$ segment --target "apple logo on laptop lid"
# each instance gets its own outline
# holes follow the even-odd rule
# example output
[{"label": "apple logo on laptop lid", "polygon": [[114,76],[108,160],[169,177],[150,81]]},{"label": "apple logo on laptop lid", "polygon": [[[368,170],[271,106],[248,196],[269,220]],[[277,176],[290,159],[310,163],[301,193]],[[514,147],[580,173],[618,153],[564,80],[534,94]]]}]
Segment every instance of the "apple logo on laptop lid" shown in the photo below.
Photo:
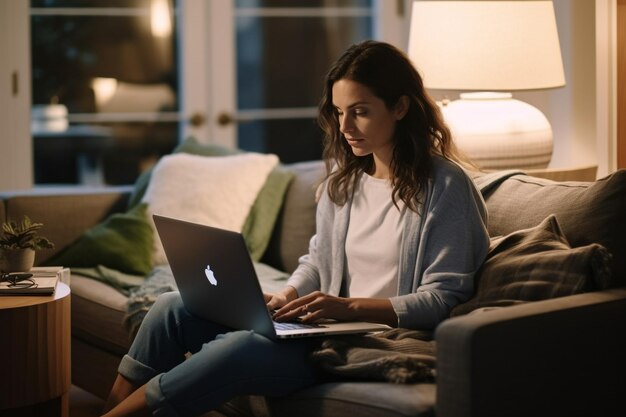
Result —
[{"label": "apple logo on laptop lid", "polygon": [[207,265],[207,266],[205,270],[205,274],[210,284],[214,286],[217,286],[217,280],[214,275],[214,272],[211,270],[210,265]]}]

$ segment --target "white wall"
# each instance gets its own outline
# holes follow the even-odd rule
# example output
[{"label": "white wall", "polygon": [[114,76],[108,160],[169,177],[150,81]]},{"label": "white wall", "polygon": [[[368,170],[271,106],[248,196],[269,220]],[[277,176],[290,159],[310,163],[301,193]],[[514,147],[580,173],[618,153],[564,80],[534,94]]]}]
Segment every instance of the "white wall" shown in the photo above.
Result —
[{"label": "white wall", "polygon": [[[31,74],[30,69],[30,32],[29,1],[0,0],[0,191],[30,188],[33,182],[32,155],[32,142],[30,131]],[[14,86],[13,75],[17,74],[17,92]]]},{"label": "white wall", "polygon": [[567,167],[581,165],[598,164],[596,149],[596,72],[595,49],[595,2],[587,0],[553,0],[556,16],[566,80],[566,87],[540,92],[520,92],[516,97],[534,105],[542,110],[551,123],[554,131],[554,152],[550,167]]}]

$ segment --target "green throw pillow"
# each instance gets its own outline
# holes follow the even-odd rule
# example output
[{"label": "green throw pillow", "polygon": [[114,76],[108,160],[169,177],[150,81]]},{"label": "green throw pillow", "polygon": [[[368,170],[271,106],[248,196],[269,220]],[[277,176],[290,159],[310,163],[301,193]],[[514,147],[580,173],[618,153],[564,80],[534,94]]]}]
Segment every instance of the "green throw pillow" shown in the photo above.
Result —
[{"label": "green throw pillow", "polygon": [[[290,183],[294,176],[294,173],[278,165],[270,173],[251,209],[242,230],[243,235],[253,260],[257,261],[261,259],[269,243],[274,226],[281,208],[285,194]],[[243,152],[242,150],[226,148],[220,145],[199,143],[195,138],[189,137],[175,148],[173,153],[186,153],[204,156],[227,156]],[[129,209],[140,203],[147,188],[152,174],[152,168],[140,175],[136,182],[129,201]]]},{"label": "green throw pillow", "polygon": [[152,270],[152,256],[154,241],[153,233],[147,218],[147,204],[140,204],[125,213],[114,213],[101,223],[88,230],[73,244],[47,261],[47,265],[62,265],[67,267],[88,268],[100,265],[130,274],[146,275]]},{"label": "green throw pillow", "polygon": [[295,174],[279,165],[270,172],[264,185],[261,189],[247,217],[243,227],[242,232],[252,259],[259,262],[265,252],[269,243],[274,227],[282,206],[285,194],[289,185]]}]

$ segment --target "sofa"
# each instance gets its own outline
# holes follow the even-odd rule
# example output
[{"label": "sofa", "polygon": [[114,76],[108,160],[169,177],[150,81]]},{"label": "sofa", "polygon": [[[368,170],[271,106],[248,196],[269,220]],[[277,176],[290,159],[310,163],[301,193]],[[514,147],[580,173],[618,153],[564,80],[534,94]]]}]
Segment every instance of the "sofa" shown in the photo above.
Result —
[{"label": "sofa", "polygon": [[[208,415],[305,416],[430,416],[449,417],[472,416],[601,416],[626,415],[626,202],[626,171],[618,171],[606,178],[590,182],[557,182],[516,172],[475,174],[476,183],[480,185],[489,213],[488,229],[491,236],[507,236],[537,226],[552,214],[572,249],[599,242],[613,256],[605,261],[611,273],[611,282],[602,286],[579,286],[572,293],[498,305],[481,304],[471,313],[455,315],[441,323],[434,331],[437,364],[435,380],[406,384],[361,380],[336,380],[306,389],[284,398],[240,397]],[[72,383],[102,398],[106,398],[114,380],[118,363],[129,347],[132,338],[122,323],[127,311],[127,297],[112,287],[87,277],[72,273]],[[0,194],[0,219],[16,218],[24,214],[45,224],[44,232],[56,245],[54,249],[38,252],[36,263],[42,264],[66,247],[75,243],[84,232],[114,213],[126,210],[133,186],[74,188],[52,187]],[[284,165],[295,174],[289,185],[262,262],[282,271],[291,271],[296,267],[298,257],[306,252],[315,224],[315,186],[324,173],[321,160]]]}]

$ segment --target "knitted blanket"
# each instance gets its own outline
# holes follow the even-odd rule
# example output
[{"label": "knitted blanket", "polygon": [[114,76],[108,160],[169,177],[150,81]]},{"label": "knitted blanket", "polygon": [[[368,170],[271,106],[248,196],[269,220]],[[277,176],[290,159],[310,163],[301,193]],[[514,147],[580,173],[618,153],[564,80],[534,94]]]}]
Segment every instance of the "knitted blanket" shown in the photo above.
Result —
[{"label": "knitted blanket", "polygon": [[175,291],[178,289],[169,265],[159,265],[154,268],[141,285],[132,289],[128,297],[127,308],[127,313],[123,322],[133,340],[142,321],[150,308],[161,294],[168,292]]},{"label": "knitted blanket", "polygon": [[436,374],[435,342],[432,337],[432,332],[403,329],[393,329],[370,335],[352,335],[329,338],[323,341],[320,348],[314,351],[311,356],[312,360],[324,371],[335,376],[348,379],[369,380],[399,383],[433,382]]}]

